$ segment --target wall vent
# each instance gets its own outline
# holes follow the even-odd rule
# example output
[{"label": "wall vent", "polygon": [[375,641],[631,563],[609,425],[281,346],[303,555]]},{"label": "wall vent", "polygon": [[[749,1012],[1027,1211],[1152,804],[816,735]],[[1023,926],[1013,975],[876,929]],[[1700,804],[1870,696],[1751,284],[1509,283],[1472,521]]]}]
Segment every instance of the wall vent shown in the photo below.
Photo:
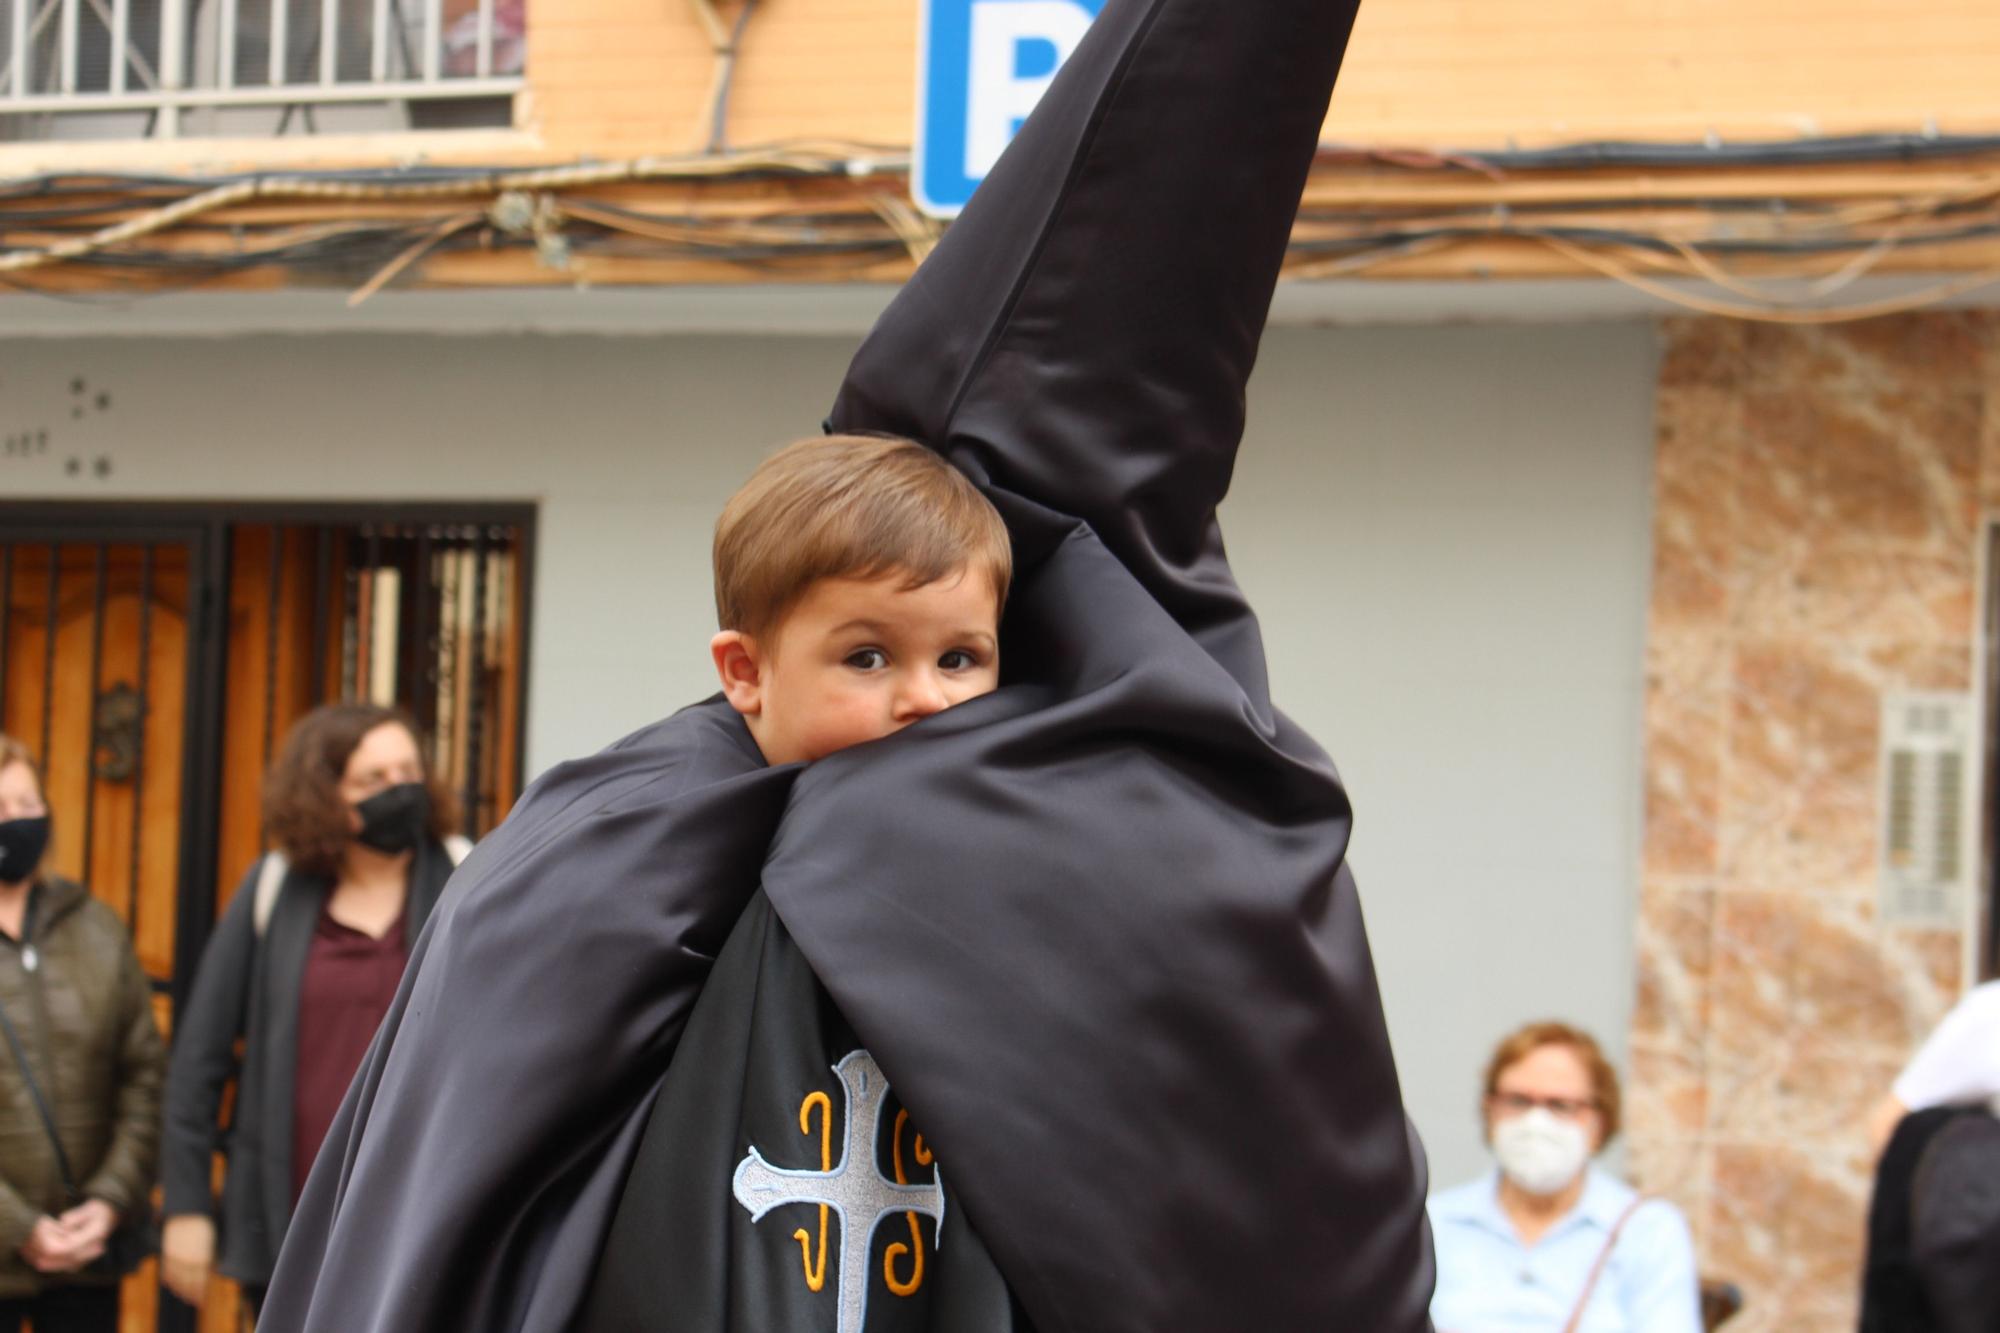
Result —
[{"label": "wall vent", "polygon": [[1968,693],[1899,692],[1885,695],[1882,714],[1881,917],[1885,924],[1933,927],[1962,926],[1973,858],[1970,811],[1974,707]]}]

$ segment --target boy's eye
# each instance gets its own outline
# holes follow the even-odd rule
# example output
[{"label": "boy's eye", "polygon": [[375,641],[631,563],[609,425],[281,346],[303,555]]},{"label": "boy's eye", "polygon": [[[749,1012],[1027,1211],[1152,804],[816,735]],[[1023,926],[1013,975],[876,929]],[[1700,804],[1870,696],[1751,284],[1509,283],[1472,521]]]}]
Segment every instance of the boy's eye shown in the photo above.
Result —
[{"label": "boy's eye", "polygon": [[844,660],[844,664],[862,670],[876,670],[886,666],[886,655],[878,648],[864,648],[849,654]]},{"label": "boy's eye", "polygon": [[950,650],[940,657],[939,664],[943,669],[956,671],[972,669],[978,665],[977,657],[965,650]]}]

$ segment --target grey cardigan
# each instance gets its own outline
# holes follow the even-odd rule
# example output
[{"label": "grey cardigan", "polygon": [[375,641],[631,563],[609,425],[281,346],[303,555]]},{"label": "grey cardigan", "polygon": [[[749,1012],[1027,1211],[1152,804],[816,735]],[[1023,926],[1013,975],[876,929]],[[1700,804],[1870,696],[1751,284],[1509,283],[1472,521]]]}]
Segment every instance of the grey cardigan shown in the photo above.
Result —
[{"label": "grey cardigan", "polygon": [[[221,1203],[218,1271],[240,1281],[263,1285],[269,1280],[291,1213],[293,1098],[299,1001],[310,945],[332,883],[294,868],[286,873],[262,938],[255,929],[253,901],[262,858],[246,873],[205,947],[190,998],[174,1023],[172,1055],[166,1085],[161,1164],[165,1215],[213,1214],[212,1154],[220,1145],[228,1162]],[[413,861],[405,919],[406,940],[414,946],[454,866],[444,847],[427,841]],[[227,1135],[217,1125],[224,1088],[232,1075],[238,1080],[235,1107]],[[244,1041],[240,1068],[235,1049],[238,1039]]]}]

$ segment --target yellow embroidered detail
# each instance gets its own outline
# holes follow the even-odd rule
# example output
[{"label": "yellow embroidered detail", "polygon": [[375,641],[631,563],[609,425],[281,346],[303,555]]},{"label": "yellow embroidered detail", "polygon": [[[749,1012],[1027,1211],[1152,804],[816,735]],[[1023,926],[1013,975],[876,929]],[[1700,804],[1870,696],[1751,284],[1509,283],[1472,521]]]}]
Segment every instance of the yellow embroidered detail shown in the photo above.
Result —
[{"label": "yellow embroidered detail", "polygon": [[[911,1296],[922,1286],[924,1275],[923,1247],[918,1226],[918,1213],[907,1211],[906,1216],[910,1229],[910,1244],[895,1242],[886,1247],[884,1259],[884,1279],[891,1292],[900,1297]],[[892,1155],[895,1179],[898,1185],[908,1185],[902,1154],[903,1131],[908,1120],[908,1110],[899,1108],[892,1138]],[[935,1159],[920,1134],[914,1138],[914,1156],[919,1165],[930,1166]],[[896,1261],[904,1252],[913,1256],[911,1277],[906,1282],[898,1279],[895,1272]]]},{"label": "yellow embroidered detail", "polygon": [[[794,1238],[801,1246],[804,1274],[809,1290],[815,1293],[822,1291],[825,1285],[829,1215],[829,1206],[822,1204],[819,1208],[819,1227],[816,1265],[810,1232],[802,1228],[794,1231]],[[831,1172],[831,1100],[825,1092],[814,1091],[802,1101],[799,1116],[801,1133],[811,1135],[811,1112],[816,1107],[820,1110],[821,1172]]]}]

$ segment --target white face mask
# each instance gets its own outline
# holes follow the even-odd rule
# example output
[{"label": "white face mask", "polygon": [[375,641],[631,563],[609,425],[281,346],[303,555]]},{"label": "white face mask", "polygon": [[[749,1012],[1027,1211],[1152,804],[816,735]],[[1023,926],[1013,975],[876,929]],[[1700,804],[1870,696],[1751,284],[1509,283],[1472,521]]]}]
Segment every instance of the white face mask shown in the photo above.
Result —
[{"label": "white face mask", "polygon": [[1561,1119],[1542,1106],[1499,1122],[1492,1131],[1492,1148],[1504,1175],[1529,1194],[1545,1196],[1559,1193],[1581,1174],[1591,1155],[1588,1135],[1582,1125],[1574,1121]]}]

